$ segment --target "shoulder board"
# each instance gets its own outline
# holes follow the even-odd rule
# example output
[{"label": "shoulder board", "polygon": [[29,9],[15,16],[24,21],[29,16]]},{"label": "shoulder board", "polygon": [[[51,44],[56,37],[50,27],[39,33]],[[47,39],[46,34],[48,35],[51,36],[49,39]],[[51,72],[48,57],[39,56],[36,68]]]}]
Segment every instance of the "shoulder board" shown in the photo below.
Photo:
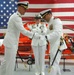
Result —
[{"label": "shoulder board", "polygon": [[53,18],[54,20],[59,18],[56,17]]},{"label": "shoulder board", "polygon": [[17,14],[20,18],[22,16],[17,13]]}]

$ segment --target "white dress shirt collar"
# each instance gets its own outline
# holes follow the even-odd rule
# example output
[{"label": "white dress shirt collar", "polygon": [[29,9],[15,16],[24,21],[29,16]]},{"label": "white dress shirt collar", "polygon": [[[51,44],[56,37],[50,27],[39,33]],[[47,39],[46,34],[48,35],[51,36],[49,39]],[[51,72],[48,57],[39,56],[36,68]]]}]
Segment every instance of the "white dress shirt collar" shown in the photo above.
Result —
[{"label": "white dress shirt collar", "polygon": [[22,16],[18,11],[16,12],[19,17],[23,17]]}]

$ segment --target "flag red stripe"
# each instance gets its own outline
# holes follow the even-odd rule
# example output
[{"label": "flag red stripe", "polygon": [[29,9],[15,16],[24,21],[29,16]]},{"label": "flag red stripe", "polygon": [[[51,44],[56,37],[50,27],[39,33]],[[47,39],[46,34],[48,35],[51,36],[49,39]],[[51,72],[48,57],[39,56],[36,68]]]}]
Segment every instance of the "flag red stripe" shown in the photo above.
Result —
[{"label": "flag red stripe", "polygon": [[67,33],[68,35],[73,37],[74,35],[73,33]]},{"label": "flag red stripe", "polygon": [[[39,13],[41,11],[49,8],[48,7],[49,7],[50,10],[51,8],[48,6],[47,8],[46,7],[42,7],[41,6],[39,7],[39,6],[37,6],[37,4],[53,4],[53,8],[52,8],[52,11],[55,16],[56,17],[60,18],[63,21],[63,23],[65,23],[64,26],[67,26],[71,28],[74,29],[74,25],[73,22],[71,23],[71,21],[74,21],[74,15],[73,14],[70,16],[70,12],[72,12],[73,13],[74,12],[73,3],[74,3],[74,0],[28,0],[30,4],[34,4],[33,6],[30,7],[30,9],[27,10],[28,13],[28,15],[29,13]],[[30,15],[25,17],[25,16],[22,18],[23,21],[33,21],[34,20],[34,17],[32,17],[32,15],[31,16]],[[66,7],[69,6],[69,5],[67,5],[67,3],[70,3],[70,6],[72,2],[72,8],[71,7]],[[74,36],[74,33],[72,32],[72,34],[71,34],[71,32],[70,33],[68,32],[68,30],[66,32],[68,32],[67,34],[69,33],[69,35],[71,35]],[[70,21],[69,25],[68,23],[66,24],[66,21]],[[59,8],[58,4],[61,5]],[[64,12],[67,13],[65,16]],[[25,0],[20,0],[20,1],[25,1]],[[36,9],[34,6],[36,4]],[[64,6],[62,7],[62,4],[64,4]],[[69,16],[67,12],[69,12]],[[64,29],[68,29],[63,27]],[[54,4],[56,4],[54,5]],[[55,6],[55,5],[57,5]],[[65,5],[66,4],[66,5]],[[52,6],[51,7],[52,7]],[[60,14],[61,13],[61,14]],[[35,14],[34,14],[35,15]],[[63,15],[63,16],[62,16]],[[71,23],[71,24],[70,24]]]},{"label": "flag red stripe", "polygon": [[62,20],[67,20],[70,21],[68,20],[72,21],[70,20],[74,21],[74,16],[59,16],[61,17],[57,16],[55,16],[61,19]]},{"label": "flag red stripe", "polygon": [[[54,16],[60,18],[62,20],[69,20],[67,21],[71,20],[74,20],[74,16],[64,16],[58,17],[60,16]],[[22,20],[25,21],[33,21],[34,17],[22,17]]]},{"label": "flag red stripe", "polygon": [[[74,3],[74,0],[28,0],[30,4],[47,4],[60,3]],[[22,1],[26,1],[24,0],[19,0]]]},{"label": "flag red stripe", "polygon": [[[52,8],[52,12],[74,12],[74,8]],[[35,9],[31,8],[33,9],[28,9],[27,12],[39,12],[43,10],[45,10],[45,8],[43,9],[41,8]],[[50,7],[49,9],[51,9]],[[47,9],[48,9],[48,8],[47,7]]]},{"label": "flag red stripe", "polygon": [[[64,27],[63,27],[64,29],[68,29],[68,28],[74,29],[74,25],[64,25]],[[65,28],[68,27],[68,28]],[[66,26],[66,27],[65,27]]]}]

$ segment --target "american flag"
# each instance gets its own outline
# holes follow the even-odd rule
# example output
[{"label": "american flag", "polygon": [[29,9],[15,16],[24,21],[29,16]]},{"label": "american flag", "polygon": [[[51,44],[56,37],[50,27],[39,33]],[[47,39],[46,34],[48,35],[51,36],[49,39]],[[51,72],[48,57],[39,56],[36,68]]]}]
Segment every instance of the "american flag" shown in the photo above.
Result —
[{"label": "american flag", "polygon": [[[29,1],[29,8],[26,13],[25,16],[24,14],[22,18],[24,22],[27,21],[32,21],[34,16],[36,16],[34,15],[45,9],[47,9],[51,8],[54,16],[60,18],[62,21],[63,25],[71,28],[72,29],[74,29],[74,0],[26,0]],[[0,0],[0,9],[4,10],[2,11],[0,11],[0,17],[2,21],[0,21],[0,24],[3,26],[8,24],[4,23],[8,21],[7,17],[8,16],[8,19],[10,15],[9,14],[11,12],[11,14],[15,12],[13,11],[16,11],[16,2],[19,1],[27,1],[25,0],[12,0],[14,1],[8,0],[9,1],[5,0]],[[70,30],[70,29],[64,28],[63,31],[65,33],[67,33],[71,35],[74,35],[74,31]],[[7,16],[3,16],[1,15],[4,15],[4,12]],[[4,1],[7,2],[6,4],[3,3]],[[12,9],[11,10],[8,8],[12,7]],[[4,4],[3,7],[3,9],[1,5]],[[7,8],[5,11],[5,6]],[[1,17],[6,17],[2,19]],[[3,20],[6,18],[6,21]],[[9,3],[10,1],[11,3],[10,5]],[[8,4],[11,6],[6,5]],[[10,12],[7,11],[8,9],[9,11]],[[9,13],[7,14],[5,13]]]},{"label": "american flag", "polygon": [[10,16],[16,11],[17,7],[17,6],[16,4],[18,0],[0,0],[0,28],[6,28],[7,27],[7,23]]},{"label": "american flag", "polygon": [[[23,21],[29,21],[33,20],[33,18],[35,15],[36,14],[45,9],[47,9],[51,8],[54,16],[60,18],[62,21],[63,25],[71,28],[72,29],[74,29],[74,0],[28,0],[30,4],[29,3],[29,8],[26,13],[23,17]],[[63,31],[65,33],[67,33],[71,35],[74,35],[74,31],[70,30],[71,29],[64,28]],[[22,1],[26,1],[24,0],[19,0]]]}]

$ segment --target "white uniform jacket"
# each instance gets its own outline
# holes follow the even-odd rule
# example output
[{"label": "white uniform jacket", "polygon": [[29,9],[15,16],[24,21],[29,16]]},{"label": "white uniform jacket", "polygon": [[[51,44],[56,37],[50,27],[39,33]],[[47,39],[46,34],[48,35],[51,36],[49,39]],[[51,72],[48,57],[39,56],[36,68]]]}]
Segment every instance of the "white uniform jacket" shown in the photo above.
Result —
[{"label": "white uniform jacket", "polygon": [[23,26],[21,15],[18,11],[17,12],[13,14],[10,18],[8,22],[8,26],[6,34],[4,40],[4,42],[3,42],[5,46],[12,48],[10,47],[16,47],[17,48],[19,40],[20,32],[29,37],[32,38],[33,34],[32,32],[26,30]]},{"label": "white uniform jacket", "polygon": [[[63,28],[62,21],[58,18],[56,18],[52,17],[49,23],[48,29],[48,33],[47,37],[49,41],[50,45],[50,48],[53,53],[55,50],[55,53],[58,48],[60,44],[60,39],[63,33]],[[62,51],[64,49],[67,48],[66,43],[65,45],[65,41],[64,44],[61,48]],[[53,52],[53,50],[54,50],[54,51]]]},{"label": "white uniform jacket", "polygon": [[37,24],[33,25],[28,25],[28,26],[32,32],[37,33],[40,35],[41,35],[41,37],[37,39],[33,38],[32,41],[31,45],[35,46],[39,46],[37,45],[42,46],[47,44],[46,38],[45,40],[45,36],[47,33],[47,28],[46,23],[42,24],[40,22],[37,26]]}]

